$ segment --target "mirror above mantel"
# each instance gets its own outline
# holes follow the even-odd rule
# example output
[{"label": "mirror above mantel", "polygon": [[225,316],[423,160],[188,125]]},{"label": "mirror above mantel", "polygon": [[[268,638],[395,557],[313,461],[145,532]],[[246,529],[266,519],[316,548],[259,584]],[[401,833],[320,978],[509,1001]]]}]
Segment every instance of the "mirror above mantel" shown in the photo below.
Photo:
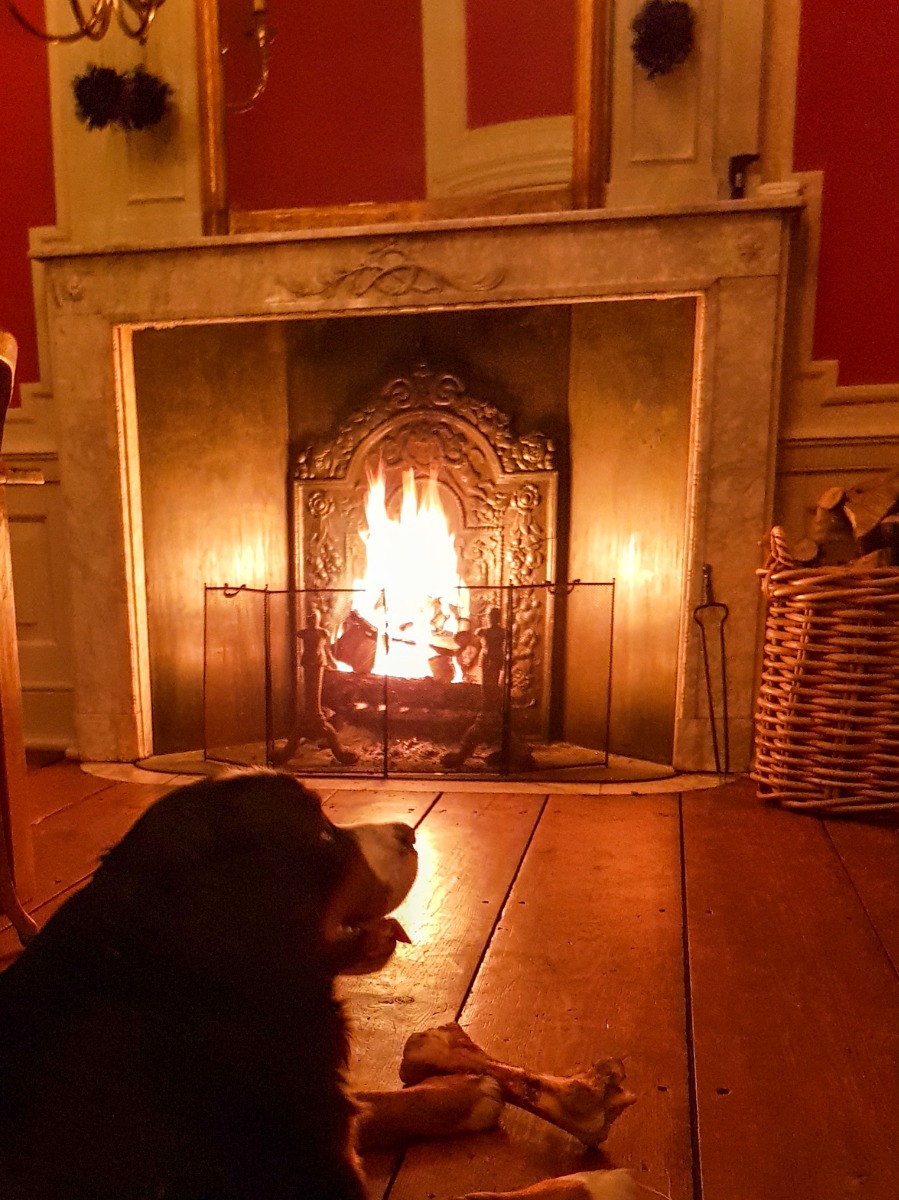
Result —
[{"label": "mirror above mantel", "polygon": [[[729,166],[736,155],[754,160],[745,197],[765,200],[760,184],[789,180],[793,109],[785,103],[797,39],[799,0],[682,0],[696,16],[693,50],[674,70],[653,77],[635,60],[633,22],[645,0],[406,0],[377,5],[354,0],[338,5],[295,4],[286,0],[182,0],[162,7],[145,46],[119,35],[48,46],[58,224],[31,232],[34,255],[68,246],[86,248],[161,245],[211,235],[267,236],[272,232],[539,214],[603,208],[610,217],[633,211],[678,212],[730,202]],[[150,129],[89,128],[76,117],[72,81],[95,63],[124,72],[143,67],[172,87],[172,106],[165,120]],[[247,111],[260,74],[252,34],[260,18],[273,30],[267,87]],[[62,29],[72,22],[69,0],[45,0],[47,28]],[[555,28],[547,34],[544,10],[551,10]],[[342,26],[327,25],[336,10]]]},{"label": "mirror above mantel", "polygon": [[608,142],[606,114],[607,0],[453,0],[399,0],[387,7],[353,0],[339,6],[289,5],[279,0],[198,0],[206,233],[224,233],[513,212],[554,211],[600,205],[605,174],[602,149]]}]

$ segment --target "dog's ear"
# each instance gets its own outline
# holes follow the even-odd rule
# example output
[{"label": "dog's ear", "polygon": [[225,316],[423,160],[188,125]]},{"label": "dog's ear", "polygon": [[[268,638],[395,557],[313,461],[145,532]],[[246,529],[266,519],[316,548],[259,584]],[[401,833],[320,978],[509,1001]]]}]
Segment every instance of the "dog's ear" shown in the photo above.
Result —
[{"label": "dog's ear", "polygon": [[264,770],[233,772],[216,779],[204,779],[173,789],[150,807],[120,842],[104,855],[104,861],[118,865],[133,861],[134,867],[143,868],[149,854],[161,867],[165,862],[189,864],[198,860],[211,862],[222,854],[258,851],[284,843],[284,839],[310,839],[323,828],[332,828],[323,813],[321,797],[287,774]]},{"label": "dog's ear", "polygon": [[121,923],[152,920],[154,911],[185,926],[206,921],[220,935],[228,921],[242,925],[278,921],[313,922],[343,875],[348,850],[338,838],[330,839],[335,829],[322,812],[320,798],[289,776],[272,772],[253,772],[187,785],[172,791],[150,808],[103,860],[91,886],[109,898],[108,910],[122,912]]}]

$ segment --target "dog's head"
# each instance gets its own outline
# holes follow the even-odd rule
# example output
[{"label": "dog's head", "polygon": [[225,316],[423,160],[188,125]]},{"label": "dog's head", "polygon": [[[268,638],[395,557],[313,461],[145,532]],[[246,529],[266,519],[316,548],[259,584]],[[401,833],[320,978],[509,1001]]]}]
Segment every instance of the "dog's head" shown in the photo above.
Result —
[{"label": "dog's head", "polygon": [[270,771],[256,771],[203,781],[176,789],[154,804],[105,856],[91,886],[100,912],[118,927],[122,939],[150,941],[155,952],[175,957],[203,977],[216,978],[240,969],[302,971],[314,970],[317,976],[376,971],[386,964],[400,940],[409,940],[391,913],[410,890],[418,868],[412,828],[400,823],[339,827],[325,817],[319,797],[292,777]]}]

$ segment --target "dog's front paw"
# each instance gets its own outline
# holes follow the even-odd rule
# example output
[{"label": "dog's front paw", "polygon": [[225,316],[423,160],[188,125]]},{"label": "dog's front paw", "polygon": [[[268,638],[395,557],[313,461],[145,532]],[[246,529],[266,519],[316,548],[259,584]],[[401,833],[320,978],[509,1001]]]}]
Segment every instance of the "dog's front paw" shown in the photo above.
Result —
[{"label": "dog's front paw", "polygon": [[460,1115],[460,1123],[456,1129],[450,1132],[479,1132],[494,1128],[504,1106],[501,1087],[498,1081],[486,1075],[480,1076],[446,1076],[427,1081],[449,1092],[456,1092],[460,1105],[460,1114],[467,1108],[467,1115]]}]

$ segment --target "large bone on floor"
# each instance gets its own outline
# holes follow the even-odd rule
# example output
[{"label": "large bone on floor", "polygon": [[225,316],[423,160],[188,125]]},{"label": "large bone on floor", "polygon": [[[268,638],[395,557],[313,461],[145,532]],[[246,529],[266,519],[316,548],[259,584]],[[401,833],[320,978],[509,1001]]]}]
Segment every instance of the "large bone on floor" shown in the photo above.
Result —
[{"label": "large bone on floor", "polygon": [[613,1170],[584,1172],[546,1180],[518,1190],[500,1193],[486,1192],[470,1193],[459,1200],[635,1200],[637,1194],[634,1179],[626,1169]]},{"label": "large bone on floor", "polygon": [[622,1086],[626,1075],[619,1059],[598,1061],[584,1073],[568,1076],[541,1075],[492,1059],[470,1039],[457,1023],[451,1023],[413,1035],[406,1041],[399,1075],[405,1084],[414,1084],[431,1075],[464,1073],[489,1075],[499,1082],[504,1100],[556,1125],[593,1148],[606,1140],[611,1124],[637,1098]]},{"label": "large bone on floor", "polygon": [[432,1076],[413,1086],[391,1092],[353,1093],[359,1107],[356,1136],[357,1145],[360,1150],[393,1147],[415,1139],[434,1138],[487,1130],[496,1125],[503,1107],[501,1088],[496,1080],[484,1075],[459,1075]]}]

